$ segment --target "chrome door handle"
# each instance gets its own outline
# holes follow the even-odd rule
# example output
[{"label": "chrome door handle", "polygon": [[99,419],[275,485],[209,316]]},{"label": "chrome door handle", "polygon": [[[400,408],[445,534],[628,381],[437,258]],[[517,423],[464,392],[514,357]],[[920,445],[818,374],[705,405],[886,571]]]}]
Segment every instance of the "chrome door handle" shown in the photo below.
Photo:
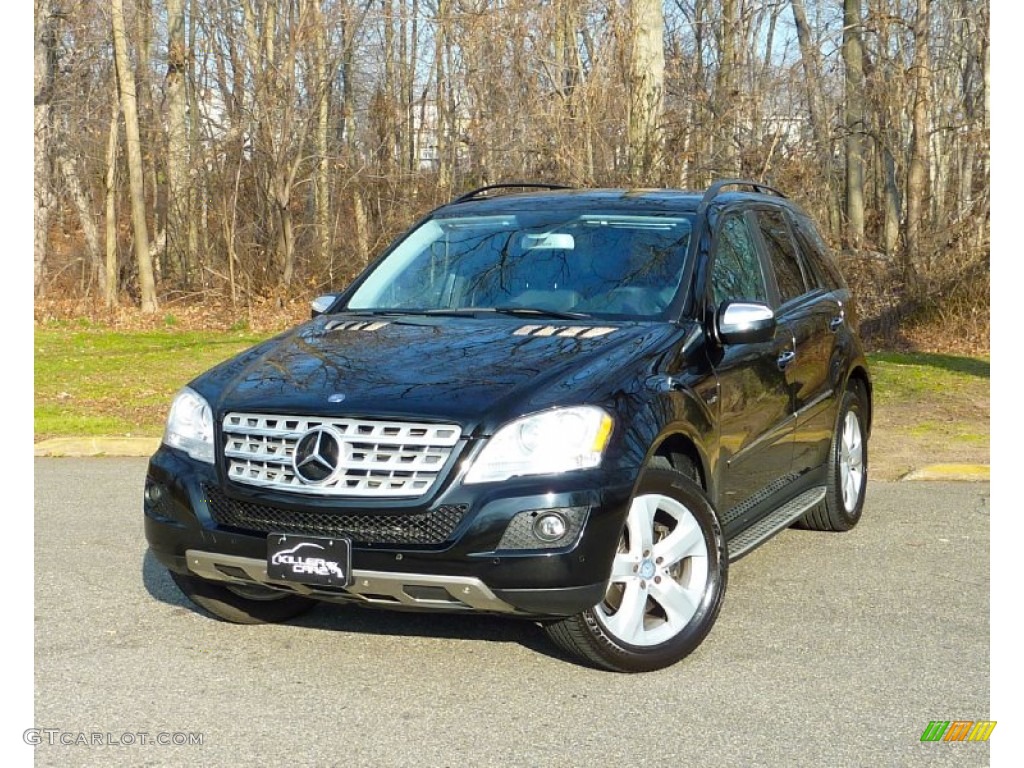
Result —
[{"label": "chrome door handle", "polygon": [[780,354],[777,359],[777,363],[780,370],[783,370],[795,360],[796,356],[795,351],[787,351]]}]

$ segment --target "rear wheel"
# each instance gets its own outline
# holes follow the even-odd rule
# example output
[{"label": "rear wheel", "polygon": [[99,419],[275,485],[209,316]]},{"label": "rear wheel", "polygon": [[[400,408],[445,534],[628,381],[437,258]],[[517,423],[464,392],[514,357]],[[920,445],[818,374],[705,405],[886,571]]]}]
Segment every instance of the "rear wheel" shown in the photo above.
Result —
[{"label": "rear wheel", "polygon": [[229,583],[219,584],[192,576],[171,571],[170,575],[177,586],[192,602],[217,617],[230,622],[244,624],[278,623],[293,618],[310,610],[316,603],[312,600],[258,585],[237,584]]},{"label": "rear wheel", "polygon": [[629,672],[651,671],[674,664],[693,651],[707,634],[718,615],[727,582],[727,560],[724,541],[716,516],[707,498],[689,477],[674,469],[652,468],[644,473],[630,507],[613,562],[606,595],[599,605],[545,627],[555,644],[593,664],[610,670]]},{"label": "rear wheel", "polygon": [[861,387],[854,383],[843,395],[838,422],[829,455],[828,474],[825,499],[800,519],[800,527],[822,531],[846,531],[852,529],[859,521],[863,508],[867,479],[868,461],[865,412],[865,400]]}]

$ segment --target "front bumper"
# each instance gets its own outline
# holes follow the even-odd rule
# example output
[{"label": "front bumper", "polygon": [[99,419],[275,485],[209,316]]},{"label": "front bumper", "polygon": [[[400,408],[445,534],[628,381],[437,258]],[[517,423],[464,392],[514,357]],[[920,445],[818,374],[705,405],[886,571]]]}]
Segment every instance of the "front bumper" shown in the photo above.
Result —
[{"label": "front bumper", "polygon": [[[162,446],[150,461],[144,506],[146,536],[154,556],[169,569],[216,581],[257,584],[336,602],[353,602],[397,609],[439,611],[480,611],[531,616],[567,616],[593,606],[603,597],[635,477],[624,471],[591,470],[561,477],[533,478],[474,486],[452,483],[427,500],[406,501],[315,500],[259,491],[221,480],[215,467],[195,461],[175,450]],[[352,542],[353,585],[345,589],[272,582],[266,575],[267,531],[245,530],[216,523],[206,496],[211,487],[240,503],[265,504],[310,515],[325,512],[367,515],[415,515],[445,505],[461,505],[468,511],[444,542],[422,545]],[[527,541],[515,550],[499,546],[511,520],[522,511],[586,507],[585,525],[562,547],[548,549],[530,548]]]}]

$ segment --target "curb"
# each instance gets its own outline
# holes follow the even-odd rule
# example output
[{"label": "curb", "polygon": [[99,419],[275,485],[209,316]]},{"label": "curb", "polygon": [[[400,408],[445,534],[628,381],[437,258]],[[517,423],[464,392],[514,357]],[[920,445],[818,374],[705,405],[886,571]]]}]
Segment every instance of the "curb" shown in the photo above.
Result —
[{"label": "curb", "polygon": [[34,457],[92,457],[101,456],[124,457],[148,457],[157,450],[161,439],[157,437],[60,437],[42,441],[34,444]]},{"label": "curb", "polygon": [[990,466],[979,464],[934,464],[912,471],[900,478],[901,481],[949,481],[972,482],[990,482]]}]

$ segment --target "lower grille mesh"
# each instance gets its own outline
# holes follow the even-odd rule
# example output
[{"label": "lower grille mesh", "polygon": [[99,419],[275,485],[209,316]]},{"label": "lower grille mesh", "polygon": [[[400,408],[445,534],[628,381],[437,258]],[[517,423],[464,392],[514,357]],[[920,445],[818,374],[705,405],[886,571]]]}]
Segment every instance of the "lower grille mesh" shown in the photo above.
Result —
[{"label": "lower grille mesh", "polygon": [[295,534],[348,537],[356,544],[400,544],[429,545],[444,543],[459,524],[468,510],[467,505],[443,505],[424,512],[408,514],[373,514],[326,510],[320,511],[296,510],[232,499],[215,487],[203,485],[203,491],[211,516],[217,524],[250,532]]}]

